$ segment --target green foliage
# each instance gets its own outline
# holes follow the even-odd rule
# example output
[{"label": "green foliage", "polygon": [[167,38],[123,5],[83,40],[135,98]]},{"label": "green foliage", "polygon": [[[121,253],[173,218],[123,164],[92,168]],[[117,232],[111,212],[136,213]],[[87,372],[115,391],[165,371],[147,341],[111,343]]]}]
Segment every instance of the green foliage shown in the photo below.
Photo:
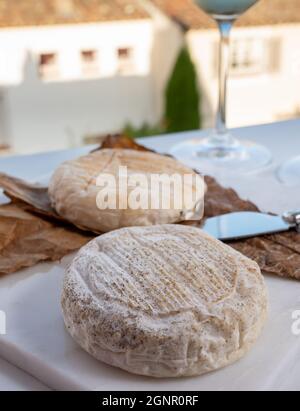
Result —
[{"label": "green foliage", "polygon": [[163,121],[157,125],[150,125],[146,123],[139,127],[135,127],[130,123],[126,124],[122,132],[125,135],[132,138],[144,137],[196,129],[201,128],[200,105],[200,97],[197,84],[197,76],[195,68],[189,54],[188,49],[184,47],[179,54],[174,68],[167,85],[165,95],[165,112]]},{"label": "green foliage", "polygon": [[166,126],[166,132],[170,133],[196,129],[201,128],[200,107],[200,97],[197,84],[197,76],[195,68],[190,56],[187,48],[184,47],[179,54],[172,74],[166,88],[165,97],[165,102],[166,106],[165,111],[165,117],[164,122]]}]

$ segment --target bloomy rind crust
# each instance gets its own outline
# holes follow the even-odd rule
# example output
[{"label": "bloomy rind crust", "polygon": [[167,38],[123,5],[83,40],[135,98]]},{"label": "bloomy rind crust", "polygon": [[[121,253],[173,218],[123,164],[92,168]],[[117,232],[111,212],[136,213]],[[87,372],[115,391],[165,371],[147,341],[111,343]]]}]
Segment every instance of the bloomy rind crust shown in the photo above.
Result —
[{"label": "bloomy rind crust", "polygon": [[[137,374],[155,377],[177,377],[198,375],[221,368],[241,358],[255,342],[261,331],[266,319],[268,302],[265,284],[257,264],[196,228],[175,225],[126,228],[99,237],[91,242],[81,250],[67,271],[63,286],[62,304],[65,323],[69,332],[78,344],[96,358],[106,363]],[[200,271],[194,271],[199,279],[210,275],[210,266],[214,269],[219,291],[223,293],[223,297],[216,302],[207,291],[210,287],[199,288],[196,284],[190,287],[192,303],[182,298],[189,290],[181,267],[175,268],[173,274],[176,285],[170,284],[171,295],[178,299],[172,308],[168,299],[161,296],[161,303],[156,307],[145,308],[145,303],[130,297],[130,288],[147,281],[150,272],[157,276],[157,281],[165,281],[165,273],[159,270],[157,250],[163,248],[172,256],[170,238],[181,246],[190,240],[198,245],[190,253],[199,253],[194,257],[207,259]],[[117,267],[113,271],[109,268],[107,257],[115,259],[115,255],[109,246],[119,240],[124,242],[123,253],[127,255],[127,246],[132,246],[131,237],[144,239],[129,259],[127,273],[122,276],[118,271],[120,267],[124,270],[124,262]],[[144,272],[138,270],[132,274],[132,268],[139,267],[139,249],[143,251],[143,244],[155,251],[156,266],[144,259]],[[146,291],[143,297],[146,302],[158,301]],[[133,279],[128,290],[126,284]],[[226,264],[219,264],[223,258]],[[139,283],[137,273],[142,277]],[[215,261],[220,267],[216,269]],[[120,284],[124,285],[123,293]]]},{"label": "bloomy rind crust", "polygon": [[[58,214],[78,227],[85,230],[101,233],[124,227],[135,226],[146,226],[159,224],[178,223],[183,221],[192,220],[200,221],[203,216],[204,208],[204,192],[199,194],[188,208],[176,209],[142,209],[135,210],[130,208],[124,209],[113,209],[99,210],[96,200],[99,189],[96,184],[97,177],[102,173],[118,176],[119,166],[127,166],[128,174],[133,173],[149,176],[153,174],[181,175],[188,174],[197,175],[194,171],[186,167],[174,159],[169,157],[150,152],[144,152],[133,150],[111,149],[103,149],[71,161],[67,161],[57,168],[51,179],[48,190],[51,203]],[[119,203],[118,192],[115,203]],[[150,197],[150,183],[149,186],[149,199]]]}]

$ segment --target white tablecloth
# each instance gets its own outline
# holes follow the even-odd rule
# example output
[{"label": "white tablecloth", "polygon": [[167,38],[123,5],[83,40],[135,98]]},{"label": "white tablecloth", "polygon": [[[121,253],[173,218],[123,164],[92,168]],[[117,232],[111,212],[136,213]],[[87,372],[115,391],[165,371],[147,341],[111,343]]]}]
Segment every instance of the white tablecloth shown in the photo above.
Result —
[{"label": "white tablecloth", "polygon": [[[264,170],[250,176],[241,176],[221,177],[221,182],[225,185],[231,186],[237,189],[240,195],[253,201],[263,210],[280,213],[286,210],[300,208],[300,180],[298,187],[287,187],[280,184],[275,177],[276,169],[282,162],[295,155],[300,153],[300,120],[291,121],[262,126],[251,127],[235,130],[236,136],[257,141],[269,147],[273,153],[274,159],[273,163]],[[63,161],[89,151],[88,147],[79,149],[25,156],[11,157],[0,159],[0,170],[25,179],[40,180],[49,175],[55,167]],[[38,390],[47,388],[26,374],[0,359],[0,390]],[[300,365],[299,350],[290,349],[286,346],[286,359],[282,360],[276,373],[280,373],[280,368],[285,371],[280,376],[282,388],[300,389]],[[192,136],[201,136],[204,132],[193,132],[146,139],[142,143],[161,152],[167,152],[172,144]],[[293,303],[293,307],[300,309],[300,294],[299,299]],[[289,369],[287,373],[287,364],[295,364]],[[278,379],[278,374],[273,376]]]}]

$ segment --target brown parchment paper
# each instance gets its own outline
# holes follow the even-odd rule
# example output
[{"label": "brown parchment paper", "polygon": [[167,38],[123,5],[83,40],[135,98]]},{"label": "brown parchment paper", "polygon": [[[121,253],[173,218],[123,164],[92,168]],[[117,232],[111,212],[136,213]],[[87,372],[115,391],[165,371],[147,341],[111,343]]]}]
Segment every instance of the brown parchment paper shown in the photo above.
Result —
[{"label": "brown parchment paper", "polygon": [[82,233],[75,229],[58,225],[27,212],[15,204],[8,204],[0,207],[0,274],[6,274],[14,272],[22,268],[30,267],[41,261],[53,261],[58,260],[67,254],[79,248],[88,242],[92,237]]},{"label": "brown parchment paper", "polygon": [[[91,239],[95,234],[83,232],[62,219],[51,206],[48,194],[47,187],[31,184],[4,174],[0,174],[0,186],[11,200],[9,205],[0,206],[0,274],[6,274],[17,271],[21,268],[33,266],[39,261],[58,260],[70,252],[78,249]],[[265,273],[288,277],[300,280],[300,235],[292,231],[287,233],[259,237],[241,241],[231,242],[230,245],[257,262]],[[212,177],[205,177],[208,188],[205,201],[205,217],[210,217],[236,211],[258,211],[257,207],[249,201],[241,199],[234,190],[222,187]],[[148,150],[125,136],[108,136],[100,148],[118,148],[142,150]],[[188,225],[201,226],[200,222],[189,222]]]}]

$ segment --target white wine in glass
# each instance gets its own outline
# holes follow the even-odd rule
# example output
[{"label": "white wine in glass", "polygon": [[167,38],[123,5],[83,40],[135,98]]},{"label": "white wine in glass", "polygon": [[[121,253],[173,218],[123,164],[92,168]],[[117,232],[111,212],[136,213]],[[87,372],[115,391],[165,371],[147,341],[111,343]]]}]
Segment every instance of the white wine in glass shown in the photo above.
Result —
[{"label": "white wine in glass", "polygon": [[230,34],[234,23],[239,16],[257,2],[257,0],[195,0],[195,3],[206,12],[212,16],[218,25],[221,37],[219,51],[219,101],[216,119],[215,129],[206,138],[187,140],[175,146],[171,149],[171,154],[186,164],[206,174],[216,175],[224,172],[245,173],[249,173],[265,166],[271,162],[272,158],[270,151],[266,148],[253,142],[245,141],[241,141],[232,136],[226,125],[227,80],[230,64]]}]

